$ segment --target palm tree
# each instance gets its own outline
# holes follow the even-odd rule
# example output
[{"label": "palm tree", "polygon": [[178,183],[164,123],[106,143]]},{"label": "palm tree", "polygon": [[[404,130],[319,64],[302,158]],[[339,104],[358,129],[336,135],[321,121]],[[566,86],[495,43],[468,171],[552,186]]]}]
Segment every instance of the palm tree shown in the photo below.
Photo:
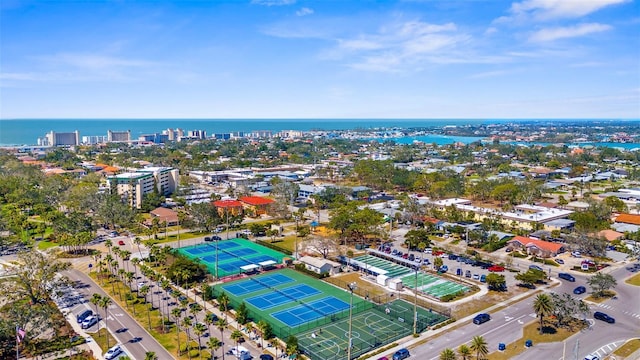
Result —
[{"label": "palm tree", "polygon": [[463,345],[460,345],[457,351],[459,356],[463,359],[461,360],[467,360],[471,355],[471,351],[467,345],[465,344],[461,344]]},{"label": "palm tree", "polygon": [[112,299],[107,296],[102,296],[99,303],[100,307],[104,308],[105,316],[104,320],[105,322],[105,332],[106,344],[107,348],[110,348],[109,344],[108,327],[108,308],[112,303]]},{"label": "palm tree", "polygon": [[235,330],[231,333],[230,338],[231,340],[235,341],[236,346],[236,350],[238,347],[239,340],[243,338],[243,337],[242,333],[238,330]]},{"label": "palm tree", "polygon": [[111,253],[111,249],[113,245],[112,241],[110,239],[106,239],[108,240],[105,240],[104,245],[107,247],[108,251],[109,256]]},{"label": "palm tree", "polygon": [[[219,318],[216,323],[217,328],[220,330],[221,335],[221,339],[224,339],[224,330],[227,328],[228,324],[226,320],[221,318]],[[224,350],[222,359],[224,360]]]},{"label": "palm tree", "polygon": [[487,343],[483,337],[481,336],[474,336],[471,342],[471,344],[470,349],[475,352],[476,352],[476,359],[484,359],[485,357],[488,353],[488,347]]},{"label": "palm tree", "polygon": [[211,337],[207,343],[207,345],[210,349],[211,353],[211,359],[215,358],[214,357],[214,354],[222,345],[219,339],[215,337]]},{"label": "palm tree", "polygon": [[96,314],[98,314],[98,307],[100,304],[101,299],[102,297],[101,295],[97,293],[93,293],[92,297],[89,301],[96,307]]},{"label": "palm tree", "polygon": [[224,312],[225,314],[225,318],[227,317],[227,313],[229,302],[229,298],[227,294],[223,292],[217,298],[219,305],[219,310]]},{"label": "palm tree", "polygon": [[543,332],[543,320],[544,316],[552,313],[554,308],[553,303],[551,297],[547,294],[543,293],[538,295],[534,301],[533,306],[534,311],[540,318],[540,326],[539,331],[541,335]]},{"label": "palm tree", "polygon": [[174,318],[174,322],[176,326],[176,330],[178,349],[177,347],[178,355],[180,355],[180,322],[179,324],[180,317],[182,313],[182,309],[178,308],[179,307],[174,307],[171,312],[171,313]]},{"label": "palm tree", "polygon": [[[201,348],[202,350],[201,340],[201,336],[207,331],[207,327],[204,324],[200,323],[196,323],[194,326],[194,333],[198,338],[199,351]],[[200,357],[202,357],[202,353],[200,353]]]},{"label": "palm tree", "polygon": [[186,348],[189,359],[191,359],[190,352],[190,340],[191,342],[190,333],[190,326],[192,326],[192,322],[190,318],[186,316],[182,319],[182,327],[184,328],[187,335],[187,344]]},{"label": "palm tree", "polygon": [[142,241],[140,237],[135,237],[133,241],[135,245],[136,245],[138,249],[138,253],[141,254],[140,245]]},{"label": "palm tree", "polygon": [[257,324],[256,323],[257,327],[261,334],[261,347],[264,348],[264,343],[263,343],[265,336],[268,327],[270,327],[269,323],[268,323],[264,320],[259,320]]},{"label": "palm tree", "polygon": [[145,360],[157,360],[157,356],[156,356],[155,352],[149,351],[148,350],[145,354]]},{"label": "palm tree", "polygon": [[448,348],[445,348],[440,354],[439,359],[442,360],[456,360],[456,355],[454,351]]},{"label": "palm tree", "polygon": [[206,308],[207,301],[209,298],[209,294],[211,290],[211,286],[205,282],[201,284],[201,290],[202,298],[204,305],[204,307],[205,313],[207,309]]},{"label": "palm tree", "polygon": [[151,310],[149,306],[147,305],[146,296],[149,292],[150,290],[149,286],[145,285],[140,288],[139,287],[138,293],[143,296],[147,310],[148,314],[148,322],[149,330],[151,330],[150,312]]},{"label": "palm tree", "polygon": [[216,319],[217,319],[213,313],[207,313],[204,318],[204,322],[207,326],[209,331],[210,334],[211,332],[211,331],[210,327],[215,323]]}]

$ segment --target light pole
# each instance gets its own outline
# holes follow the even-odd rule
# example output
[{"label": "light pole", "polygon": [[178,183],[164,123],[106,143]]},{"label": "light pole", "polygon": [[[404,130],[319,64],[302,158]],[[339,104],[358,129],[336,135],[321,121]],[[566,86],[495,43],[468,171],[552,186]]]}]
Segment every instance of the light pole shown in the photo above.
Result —
[{"label": "light pole", "polygon": [[349,317],[348,339],[347,350],[347,360],[351,360],[352,337],[352,315],[353,293],[356,288],[357,288],[357,284],[354,282],[347,285],[350,291],[350,296]]},{"label": "light pole", "polygon": [[414,336],[417,335],[417,303],[418,283],[418,266],[416,266],[415,269],[415,275],[414,296],[414,311],[413,332]]}]

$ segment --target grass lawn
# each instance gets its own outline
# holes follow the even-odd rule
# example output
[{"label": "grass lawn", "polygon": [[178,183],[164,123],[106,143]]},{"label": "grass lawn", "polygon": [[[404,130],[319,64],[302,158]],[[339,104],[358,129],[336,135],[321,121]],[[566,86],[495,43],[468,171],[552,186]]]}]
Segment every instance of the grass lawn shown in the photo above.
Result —
[{"label": "grass lawn", "polygon": [[[346,273],[342,275],[323,279],[330,283],[334,283],[332,280],[336,279],[344,283],[350,283],[354,282],[357,284],[357,288],[361,291],[365,291],[372,297],[381,296],[385,296],[391,292],[389,292],[384,290],[382,287],[371,284],[371,283],[361,279],[360,273],[356,272],[352,272],[350,273]],[[337,286],[342,287],[342,286],[336,284]]]},{"label": "grass lawn", "polygon": [[455,306],[452,310],[452,317],[456,319],[460,319],[473,314],[478,313],[498,303],[509,300],[509,299],[527,291],[527,289],[519,287],[513,286],[508,291],[504,292],[490,291],[480,299],[475,299]]},{"label": "grass lawn", "polygon": [[640,273],[639,273],[630,278],[625,281],[625,283],[636,286],[640,286]]},{"label": "grass lawn", "polygon": [[[145,240],[144,243],[148,245],[159,244],[170,242],[174,242],[178,240],[177,234],[173,235],[169,235],[166,239],[164,236],[164,233],[158,233],[158,239],[153,239]],[[198,237],[201,237],[205,235],[204,233],[196,233],[186,232],[180,234],[180,240],[186,240]]]},{"label": "grass lawn", "polygon": [[640,349],[640,339],[634,339],[627,342],[622,346],[615,350],[613,354],[620,357],[625,358],[629,356],[639,349]]},{"label": "grass lawn", "polygon": [[42,250],[43,251],[48,249],[54,247],[58,246],[58,244],[54,242],[43,240],[39,242],[38,243],[38,250]]},{"label": "grass lawn", "polygon": [[[490,360],[508,360],[525,351],[534,352],[537,344],[548,342],[560,342],[581,330],[578,325],[574,325],[572,332],[565,328],[554,328],[555,323],[545,321],[544,327],[545,331],[542,335],[539,330],[539,320],[536,320],[524,326],[523,331],[523,337],[510,344],[506,344],[506,351],[497,351],[489,354],[487,358]],[[531,348],[524,347],[525,341],[530,339],[533,343],[533,347]],[[489,348],[495,348],[498,344],[489,344]]]},{"label": "grass lawn", "polygon": [[616,292],[611,290],[607,290],[605,294],[602,296],[598,297],[594,297],[594,295],[593,294],[586,297],[584,300],[596,303],[601,303],[608,300],[616,295]]},{"label": "grass lawn", "polygon": [[[109,333],[107,332],[105,328],[102,328],[97,332],[93,334],[92,333],[92,337],[97,344],[99,345],[102,350],[102,353],[104,353],[111,347],[117,344],[118,343],[116,339]],[[106,332],[109,339],[109,347],[107,347],[107,342],[105,336]]]}]

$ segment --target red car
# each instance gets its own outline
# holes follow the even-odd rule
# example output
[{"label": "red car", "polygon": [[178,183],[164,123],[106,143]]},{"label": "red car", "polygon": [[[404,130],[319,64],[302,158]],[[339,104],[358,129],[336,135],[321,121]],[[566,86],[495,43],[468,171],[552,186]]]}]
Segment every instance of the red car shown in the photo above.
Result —
[{"label": "red car", "polygon": [[493,272],[502,272],[506,269],[504,267],[496,265],[494,265],[490,267],[489,266],[488,271]]},{"label": "red car", "polygon": [[123,240],[119,240],[118,243],[118,245],[123,246],[121,245],[125,245],[125,242]]}]

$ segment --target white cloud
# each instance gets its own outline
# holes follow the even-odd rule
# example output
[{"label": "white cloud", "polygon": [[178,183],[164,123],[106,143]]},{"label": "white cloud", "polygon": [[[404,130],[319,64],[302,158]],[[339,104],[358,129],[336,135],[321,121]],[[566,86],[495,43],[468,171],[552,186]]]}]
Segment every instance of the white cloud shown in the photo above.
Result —
[{"label": "white cloud", "polygon": [[268,6],[277,6],[292,5],[296,3],[296,0],[251,0],[251,4],[257,5]]},{"label": "white cloud", "polygon": [[533,42],[547,42],[561,39],[578,37],[586,35],[610,30],[612,27],[608,25],[596,23],[587,23],[573,26],[561,27],[547,28],[536,31],[528,39]]},{"label": "white cloud", "polygon": [[304,7],[296,11],[296,16],[305,16],[310,15],[314,13],[314,10],[310,8]]},{"label": "white cloud", "polygon": [[84,69],[102,70],[109,69],[139,67],[144,67],[154,65],[155,63],[143,60],[128,59],[110,56],[90,54],[61,53],[51,56],[40,57],[40,59],[48,63],[60,65],[67,65],[73,67]]},{"label": "white cloud", "polygon": [[497,77],[510,74],[511,74],[517,71],[514,70],[497,70],[493,71],[489,71],[480,73],[473,74],[468,77],[471,79],[480,79]]},{"label": "white cloud", "polygon": [[349,66],[360,70],[393,72],[402,71],[407,65],[412,66],[426,61],[431,63],[439,62],[448,57],[462,44],[469,40],[470,36],[459,32],[455,23],[437,24],[432,24],[419,21],[409,21],[402,23],[396,23],[381,28],[378,32],[370,34],[362,34],[356,37],[339,39],[337,48],[333,51],[338,55],[333,57],[351,59]]},{"label": "white cloud", "polygon": [[496,20],[498,22],[504,22],[530,20],[543,21],[555,19],[570,18],[579,18],[592,13],[609,6],[621,4],[631,0],[526,0],[512,3],[510,10],[510,15],[502,17]]}]

